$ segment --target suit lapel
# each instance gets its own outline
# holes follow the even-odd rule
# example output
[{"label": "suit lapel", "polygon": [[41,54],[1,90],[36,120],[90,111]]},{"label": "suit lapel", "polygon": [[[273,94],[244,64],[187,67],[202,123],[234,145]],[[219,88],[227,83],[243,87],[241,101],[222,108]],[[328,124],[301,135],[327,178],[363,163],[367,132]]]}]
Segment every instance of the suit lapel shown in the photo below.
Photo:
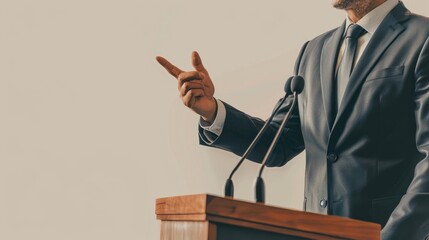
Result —
[{"label": "suit lapel", "polygon": [[407,18],[410,13],[401,2],[392,12],[388,14],[372,37],[355,68],[351,76],[346,88],[343,99],[333,126],[331,134],[333,135],[335,130],[340,122],[344,119],[346,114],[352,107],[366,78],[385,51],[404,29],[404,28],[399,22]]},{"label": "suit lapel", "polygon": [[336,100],[334,92],[334,87],[336,67],[336,61],[340,47],[345,28],[345,21],[341,27],[337,28],[333,33],[330,38],[325,41],[322,49],[320,65],[320,74],[321,78],[322,92],[323,102],[327,118],[327,120],[330,130],[331,130],[335,119],[335,115],[333,101],[337,101]]}]

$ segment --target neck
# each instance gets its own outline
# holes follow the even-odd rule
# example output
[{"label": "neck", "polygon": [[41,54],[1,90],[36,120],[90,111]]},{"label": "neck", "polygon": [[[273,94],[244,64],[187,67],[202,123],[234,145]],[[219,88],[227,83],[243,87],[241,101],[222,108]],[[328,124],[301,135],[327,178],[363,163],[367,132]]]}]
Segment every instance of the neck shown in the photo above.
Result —
[{"label": "neck", "polygon": [[356,23],[367,14],[380,5],[387,1],[388,0],[375,0],[373,1],[357,1],[357,3],[353,6],[347,9],[346,10],[349,19],[354,23]]}]

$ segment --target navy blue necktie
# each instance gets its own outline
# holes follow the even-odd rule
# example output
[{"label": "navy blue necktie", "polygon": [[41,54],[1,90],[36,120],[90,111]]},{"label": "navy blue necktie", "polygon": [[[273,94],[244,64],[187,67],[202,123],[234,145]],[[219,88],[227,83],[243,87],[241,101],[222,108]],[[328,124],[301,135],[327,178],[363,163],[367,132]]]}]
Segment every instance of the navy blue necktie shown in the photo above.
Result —
[{"label": "navy blue necktie", "polygon": [[349,81],[350,76],[353,70],[354,62],[356,57],[356,53],[358,42],[358,38],[365,34],[367,32],[362,27],[356,24],[351,24],[348,28],[344,40],[345,48],[343,57],[338,69],[337,76],[337,95],[336,110],[338,111],[347,85]]}]

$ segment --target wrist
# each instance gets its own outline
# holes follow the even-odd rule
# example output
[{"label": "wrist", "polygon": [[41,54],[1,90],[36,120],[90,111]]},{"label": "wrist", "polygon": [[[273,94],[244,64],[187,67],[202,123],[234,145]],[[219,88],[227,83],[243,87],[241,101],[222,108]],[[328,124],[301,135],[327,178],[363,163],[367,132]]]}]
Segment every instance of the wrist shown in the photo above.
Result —
[{"label": "wrist", "polygon": [[209,111],[205,116],[201,115],[202,120],[206,122],[206,123],[213,124],[214,121],[216,117],[218,108],[217,103],[217,102],[213,97],[211,102],[213,106],[212,111]]}]

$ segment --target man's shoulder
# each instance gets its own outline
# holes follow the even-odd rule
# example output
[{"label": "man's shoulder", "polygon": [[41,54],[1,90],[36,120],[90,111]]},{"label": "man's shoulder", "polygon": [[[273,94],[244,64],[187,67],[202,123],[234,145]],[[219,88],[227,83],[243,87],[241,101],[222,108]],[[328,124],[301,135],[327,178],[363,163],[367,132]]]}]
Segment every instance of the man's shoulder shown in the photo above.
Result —
[{"label": "man's shoulder", "polygon": [[410,16],[409,21],[411,25],[412,26],[419,29],[428,31],[429,33],[429,18],[425,16],[420,15],[412,13],[410,13]]},{"label": "man's shoulder", "polygon": [[406,29],[404,32],[404,36],[406,36],[409,40],[414,42],[414,44],[426,42],[429,37],[429,18],[424,16],[408,12],[408,18],[405,19],[405,21],[400,21],[399,25],[400,24]]},{"label": "man's shoulder", "polygon": [[338,27],[333,29],[332,29],[322,34],[321,34],[310,40],[309,41],[309,46],[318,46],[323,45],[325,41],[331,37],[341,26]]}]

